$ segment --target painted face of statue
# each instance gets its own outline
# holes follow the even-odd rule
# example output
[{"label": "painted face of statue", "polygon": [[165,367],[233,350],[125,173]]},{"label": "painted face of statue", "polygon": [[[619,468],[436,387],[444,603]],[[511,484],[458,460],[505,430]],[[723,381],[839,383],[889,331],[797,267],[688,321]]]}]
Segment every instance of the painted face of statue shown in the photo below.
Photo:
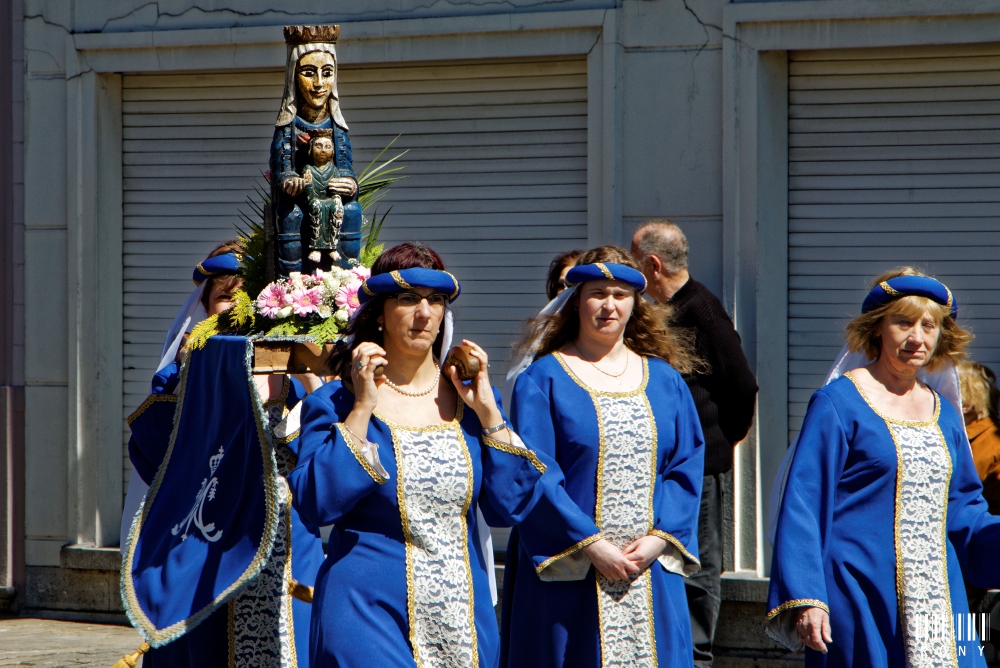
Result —
[{"label": "painted face of statue", "polygon": [[324,110],[320,117],[325,117],[326,107],[334,85],[335,73],[335,67],[332,55],[324,52],[317,51],[306,54],[299,60],[296,70],[296,80],[301,105],[317,111]]},{"label": "painted face of statue", "polygon": [[311,155],[313,164],[319,167],[323,167],[331,161],[334,150],[332,139],[325,137],[320,137],[313,140],[311,146]]}]

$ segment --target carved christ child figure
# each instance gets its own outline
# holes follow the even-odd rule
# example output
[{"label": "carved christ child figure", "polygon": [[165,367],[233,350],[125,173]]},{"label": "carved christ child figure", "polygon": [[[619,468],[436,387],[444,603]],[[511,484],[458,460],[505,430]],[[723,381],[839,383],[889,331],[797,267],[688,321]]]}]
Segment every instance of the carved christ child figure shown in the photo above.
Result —
[{"label": "carved christ child figure", "polygon": [[313,162],[304,166],[301,179],[304,184],[310,228],[309,246],[310,251],[308,258],[311,262],[319,264],[322,259],[322,251],[327,251],[329,258],[334,262],[340,261],[340,255],[336,250],[344,213],[344,207],[337,186],[339,171],[332,161],[334,150],[330,131],[319,130],[315,132],[310,141],[310,156]]}]

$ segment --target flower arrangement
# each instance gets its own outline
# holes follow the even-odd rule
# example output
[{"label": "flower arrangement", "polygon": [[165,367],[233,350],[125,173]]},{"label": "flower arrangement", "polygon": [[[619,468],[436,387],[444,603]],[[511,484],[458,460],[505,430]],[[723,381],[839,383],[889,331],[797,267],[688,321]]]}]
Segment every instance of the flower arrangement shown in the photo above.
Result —
[{"label": "flower arrangement", "polygon": [[360,265],[349,270],[334,268],[326,272],[320,269],[310,276],[295,272],[286,279],[280,279],[267,285],[260,293],[255,302],[257,313],[273,321],[278,321],[294,316],[325,320],[331,318],[344,325],[359,307],[357,294],[362,284],[371,275],[370,268]]}]

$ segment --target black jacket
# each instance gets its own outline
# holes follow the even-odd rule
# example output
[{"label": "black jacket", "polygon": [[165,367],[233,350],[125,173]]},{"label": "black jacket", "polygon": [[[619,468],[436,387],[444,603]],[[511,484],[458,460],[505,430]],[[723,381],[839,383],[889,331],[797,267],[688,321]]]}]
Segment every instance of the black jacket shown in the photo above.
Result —
[{"label": "black jacket", "polygon": [[733,465],[733,446],[746,437],[752,423],[758,386],[744,355],[740,338],[722,304],[705,286],[690,278],[686,284],[668,301],[675,311],[671,325],[694,330],[697,353],[712,367],[708,374],[697,374],[686,378],[699,415],[705,438],[705,475],[719,474],[730,470]]}]

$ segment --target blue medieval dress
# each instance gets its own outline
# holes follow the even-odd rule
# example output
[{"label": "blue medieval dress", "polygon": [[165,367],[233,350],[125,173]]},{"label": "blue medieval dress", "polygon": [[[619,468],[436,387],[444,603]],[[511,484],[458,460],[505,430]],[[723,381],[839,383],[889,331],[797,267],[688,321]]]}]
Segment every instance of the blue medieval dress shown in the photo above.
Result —
[{"label": "blue medieval dress", "polygon": [[295,505],[306,522],[334,527],[316,584],[312,617],[310,661],[326,668],[377,665],[381,668],[445,667],[449,668],[496,667],[498,659],[499,639],[486,562],[478,536],[477,505],[488,523],[508,527],[530,513],[549,528],[531,543],[536,554],[554,555],[576,549],[597,534],[596,525],[567,498],[559,469],[514,439],[513,445],[485,437],[476,414],[459,401],[454,421],[422,428],[392,424],[376,414],[371,418],[363,450],[346,434],[341,423],[354,407],[354,394],[338,380],[313,393],[303,404],[301,462],[289,477]]},{"label": "blue medieval dress", "polygon": [[697,525],[703,475],[703,436],[694,403],[680,374],[662,359],[643,358],[643,381],[637,390],[626,392],[601,392],[587,386],[572,372],[557,352],[536,360],[517,380],[512,397],[512,415],[516,429],[538,453],[555,459],[565,474],[568,496],[595,521],[603,536],[621,549],[644,535],[655,535],[668,542],[664,554],[633,581],[611,582],[593,568],[583,552],[566,552],[553,556],[537,553],[531,543],[549,528],[532,515],[518,527],[518,551],[512,567],[510,554],[504,582],[504,654],[507,668],[555,668],[691,666],[693,651],[683,576],[698,571]]},{"label": "blue medieval dress", "polygon": [[829,611],[832,640],[825,655],[806,648],[806,666],[911,668],[985,666],[975,628],[970,627],[963,577],[981,587],[1000,587],[1000,518],[989,515],[964,432],[963,420],[953,406],[936,394],[936,410],[930,422],[902,421],[881,414],[871,404],[849,373],[813,393],[790,468],[777,520],[766,625],[768,635],[792,649],[803,648],[794,627],[801,607],[817,607]]},{"label": "blue medieval dress", "polygon": [[[258,575],[246,584],[243,590],[185,634],[166,645],[150,650],[144,657],[143,668],[185,668],[250,665],[277,668],[308,667],[308,622],[311,611],[308,601],[323,554],[318,528],[305,526],[290,505],[286,484],[278,485],[281,520],[269,560]],[[132,432],[129,444],[130,458],[138,474],[147,485],[151,485],[166,454],[173,429],[178,397],[173,393],[178,384],[178,365],[172,364],[157,373],[153,380],[151,395],[128,419]],[[286,377],[281,395],[263,405],[273,436],[278,475],[284,476],[294,467],[298,452],[298,432],[294,426],[304,391],[299,381]]]}]

